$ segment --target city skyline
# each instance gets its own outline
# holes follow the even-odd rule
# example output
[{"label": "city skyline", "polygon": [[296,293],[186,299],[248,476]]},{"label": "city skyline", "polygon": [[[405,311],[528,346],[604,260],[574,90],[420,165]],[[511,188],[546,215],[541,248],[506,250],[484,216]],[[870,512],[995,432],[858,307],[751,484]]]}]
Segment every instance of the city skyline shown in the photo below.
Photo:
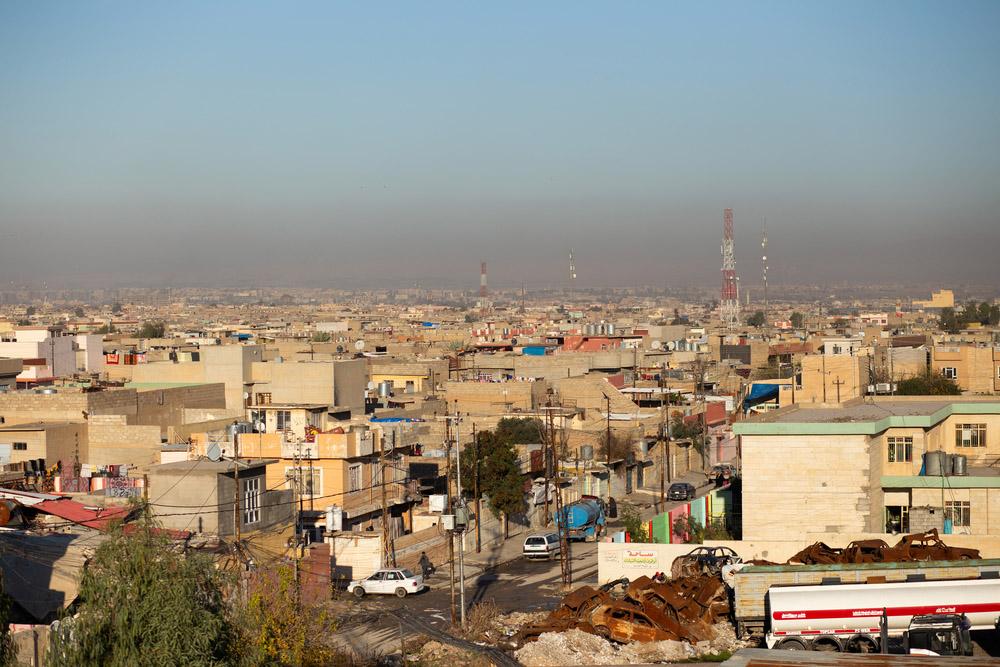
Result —
[{"label": "city skyline", "polygon": [[82,284],[443,284],[475,288],[480,260],[490,263],[490,285],[557,286],[566,282],[568,250],[574,247],[580,286],[718,284],[723,208],[734,208],[736,271],[748,285],[758,282],[760,219],[769,219],[769,284],[823,282],[991,283],[1000,277],[992,250],[1000,244],[1000,122],[997,118],[1000,8],[996,4],[850,3],[827,6],[718,4],[710,7],[568,5],[443,8],[308,4],[299,7],[184,4],[121,7],[64,4],[0,8],[0,228],[0,280]]}]

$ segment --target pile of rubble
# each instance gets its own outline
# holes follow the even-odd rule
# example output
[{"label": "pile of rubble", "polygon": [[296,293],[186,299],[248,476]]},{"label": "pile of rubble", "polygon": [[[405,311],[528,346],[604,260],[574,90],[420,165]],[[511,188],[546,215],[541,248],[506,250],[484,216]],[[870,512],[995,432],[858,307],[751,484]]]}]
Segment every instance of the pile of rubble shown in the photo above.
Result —
[{"label": "pile of rubble", "polygon": [[644,664],[685,661],[708,655],[733,652],[746,645],[736,639],[729,623],[720,623],[715,629],[715,638],[710,641],[700,642],[694,645],[683,641],[665,640],[617,645],[603,638],[574,628],[566,631],[544,633],[515,652],[515,657],[526,667],[550,667],[569,664],[598,665]]},{"label": "pile of rubble", "polygon": [[[634,642],[683,641],[692,644],[715,639],[714,625],[729,614],[728,596],[722,581],[717,575],[705,573],[669,580],[656,580],[643,576],[632,582],[625,580],[613,582],[598,589],[588,586],[581,587],[566,596],[559,607],[541,622],[529,624],[514,636],[514,643],[520,645],[536,639],[543,634],[575,629],[621,643]],[[618,586],[626,586],[624,595],[615,596],[610,592]]]}]

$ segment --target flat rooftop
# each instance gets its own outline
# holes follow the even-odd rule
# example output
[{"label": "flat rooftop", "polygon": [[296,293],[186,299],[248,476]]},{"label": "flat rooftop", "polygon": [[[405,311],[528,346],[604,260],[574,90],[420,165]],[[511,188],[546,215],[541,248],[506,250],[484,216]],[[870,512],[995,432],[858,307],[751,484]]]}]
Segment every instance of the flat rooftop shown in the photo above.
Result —
[{"label": "flat rooftop", "polygon": [[1000,414],[1000,399],[992,397],[986,400],[969,397],[940,398],[936,397],[915,397],[912,401],[904,398],[886,399],[860,399],[838,406],[795,406],[771,412],[733,425],[737,435],[791,435],[800,434],[827,435],[876,434],[895,427],[916,428],[930,428],[952,415],[971,415]]}]

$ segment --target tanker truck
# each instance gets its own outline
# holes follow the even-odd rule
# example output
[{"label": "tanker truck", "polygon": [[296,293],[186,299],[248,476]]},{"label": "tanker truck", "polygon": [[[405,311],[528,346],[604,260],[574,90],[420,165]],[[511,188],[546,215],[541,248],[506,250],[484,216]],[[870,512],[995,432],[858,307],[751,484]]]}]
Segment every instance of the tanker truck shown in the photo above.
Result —
[{"label": "tanker truck", "polygon": [[886,646],[902,652],[930,655],[971,655],[970,630],[996,630],[1000,613],[1000,580],[994,576],[973,579],[905,581],[901,582],[771,586],[767,593],[766,607],[768,611],[766,645],[773,649],[863,652],[879,652],[884,637],[890,638]]},{"label": "tanker truck", "polygon": [[556,517],[556,525],[561,526],[564,521],[568,538],[572,540],[596,541],[603,532],[606,522],[605,504],[600,498],[590,495],[584,495],[578,500],[563,507],[560,515]]}]

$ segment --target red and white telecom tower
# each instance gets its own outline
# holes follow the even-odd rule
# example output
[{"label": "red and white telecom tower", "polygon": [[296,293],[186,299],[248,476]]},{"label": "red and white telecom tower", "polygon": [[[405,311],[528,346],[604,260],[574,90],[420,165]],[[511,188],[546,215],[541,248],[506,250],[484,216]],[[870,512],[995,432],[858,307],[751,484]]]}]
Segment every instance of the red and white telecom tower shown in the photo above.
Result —
[{"label": "red and white telecom tower", "polygon": [[733,330],[738,327],[740,310],[737,278],[735,267],[733,228],[733,211],[730,207],[724,210],[724,221],[723,240],[721,248],[722,259],[722,286],[720,304],[720,318],[724,327],[728,330]]},{"label": "red and white telecom tower", "polygon": [[489,312],[490,308],[490,304],[487,299],[488,294],[487,287],[487,265],[485,261],[481,263],[481,270],[479,296],[479,305],[481,313],[485,314]]}]

